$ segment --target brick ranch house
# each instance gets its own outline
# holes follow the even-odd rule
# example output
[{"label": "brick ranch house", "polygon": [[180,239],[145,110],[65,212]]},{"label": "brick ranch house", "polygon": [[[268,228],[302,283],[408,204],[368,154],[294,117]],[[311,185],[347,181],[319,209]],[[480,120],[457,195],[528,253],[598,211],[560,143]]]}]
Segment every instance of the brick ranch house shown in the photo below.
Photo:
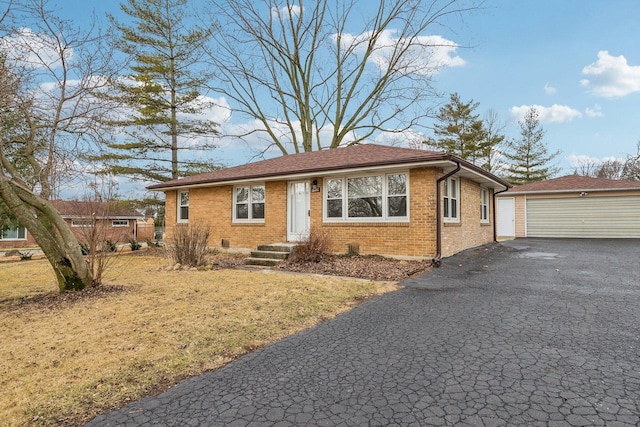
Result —
[{"label": "brick ranch house", "polygon": [[309,235],[311,229],[327,235],[333,252],[346,253],[349,245],[358,244],[360,253],[436,259],[454,254],[464,249],[494,241],[493,194],[509,187],[506,182],[482,169],[455,156],[437,152],[368,144],[361,144],[348,147],[284,156],[152,185],[148,189],[166,193],[166,237],[170,242],[173,228],[192,223],[204,223],[211,227],[209,246],[252,249],[261,244],[302,241]]},{"label": "brick ranch house", "polygon": [[[100,230],[101,238],[126,243],[132,238],[142,241],[153,238],[154,232],[153,220],[145,221],[144,215],[115,203],[110,205],[106,202],[66,201],[55,200],[51,202],[61,214],[79,241],[84,243],[87,239],[89,228],[94,226]],[[25,227],[20,226],[12,229],[6,230],[0,235],[0,249],[22,248],[38,246],[36,242]]]}]

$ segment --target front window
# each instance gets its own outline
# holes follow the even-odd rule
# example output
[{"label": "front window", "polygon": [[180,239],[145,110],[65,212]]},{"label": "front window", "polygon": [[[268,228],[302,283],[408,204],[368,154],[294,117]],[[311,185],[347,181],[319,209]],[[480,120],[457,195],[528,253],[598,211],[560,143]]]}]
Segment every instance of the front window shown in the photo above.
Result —
[{"label": "front window", "polygon": [[112,220],[112,227],[128,227],[129,225],[129,221],[127,220]]},{"label": "front window", "polygon": [[443,211],[445,221],[455,222],[459,221],[459,180],[456,178],[449,178],[444,181],[444,188]]},{"label": "front window", "polygon": [[348,199],[348,218],[373,218],[382,217],[382,178],[379,176],[368,176],[370,177],[349,178],[347,187]]},{"label": "front window", "polygon": [[487,189],[481,189],[480,194],[480,218],[481,222],[485,223],[489,223],[489,193]]},{"label": "front window", "polygon": [[189,218],[189,191],[178,192],[178,222],[187,222]]},{"label": "front window", "polygon": [[324,218],[329,221],[361,221],[371,220],[406,221],[408,217],[407,205],[408,193],[408,173],[396,173],[394,174],[362,176],[339,178],[326,178],[325,183],[324,204]]},{"label": "front window", "polygon": [[265,185],[250,185],[248,186],[235,187],[234,192],[234,221],[256,221],[260,222],[264,221],[265,215]]},{"label": "front window", "polygon": [[26,240],[26,227],[16,227],[15,228],[11,228],[3,230],[0,234],[0,240]]}]

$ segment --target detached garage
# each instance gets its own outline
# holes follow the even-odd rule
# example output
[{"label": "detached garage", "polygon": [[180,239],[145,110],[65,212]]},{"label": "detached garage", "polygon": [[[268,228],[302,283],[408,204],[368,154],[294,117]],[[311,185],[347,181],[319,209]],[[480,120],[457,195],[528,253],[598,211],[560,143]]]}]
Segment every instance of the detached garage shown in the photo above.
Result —
[{"label": "detached garage", "polygon": [[640,182],[603,179],[570,175],[545,181],[515,187],[497,196],[497,238],[534,237],[591,238],[640,238]]}]

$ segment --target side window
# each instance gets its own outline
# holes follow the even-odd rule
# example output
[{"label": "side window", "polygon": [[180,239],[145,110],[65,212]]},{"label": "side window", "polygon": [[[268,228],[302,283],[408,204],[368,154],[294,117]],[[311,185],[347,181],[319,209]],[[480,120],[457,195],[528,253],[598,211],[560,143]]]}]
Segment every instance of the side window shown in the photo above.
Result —
[{"label": "side window", "polygon": [[387,176],[387,201],[388,217],[407,217],[407,174],[391,174]]},{"label": "side window", "polygon": [[178,222],[187,222],[189,218],[189,191],[178,192]]},{"label": "side window", "polygon": [[489,223],[489,193],[487,189],[481,189],[480,194],[480,221],[484,223]]},{"label": "side window", "polygon": [[459,179],[451,177],[444,181],[444,194],[443,205],[444,221],[456,222],[459,221]]},{"label": "side window", "polygon": [[327,218],[343,218],[343,179],[328,179],[327,182],[326,213]]}]

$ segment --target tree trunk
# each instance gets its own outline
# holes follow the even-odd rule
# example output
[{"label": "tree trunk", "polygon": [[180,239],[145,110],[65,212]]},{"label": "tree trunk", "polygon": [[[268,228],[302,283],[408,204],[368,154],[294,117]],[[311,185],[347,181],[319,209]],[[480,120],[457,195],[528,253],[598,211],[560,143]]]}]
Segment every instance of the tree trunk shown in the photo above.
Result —
[{"label": "tree trunk", "polygon": [[81,290],[94,284],[91,271],[81,252],[79,244],[69,227],[60,214],[48,201],[13,183],[4,177],[0,177],[0,196],[12,213],[29,232],[37,242],[53,269],[61,292]]}]

